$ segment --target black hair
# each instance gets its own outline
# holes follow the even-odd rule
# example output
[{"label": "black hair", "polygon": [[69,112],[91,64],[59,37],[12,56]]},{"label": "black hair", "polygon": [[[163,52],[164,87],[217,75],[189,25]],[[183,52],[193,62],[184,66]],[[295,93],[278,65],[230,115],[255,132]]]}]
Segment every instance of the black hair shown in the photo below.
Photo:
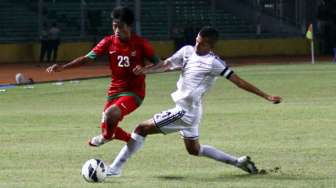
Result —
[{"label": "black hair", "polygon": [[217,41],[219,37],[219,35],[218,31],[214,28],[210,26],[206,26],[204,27],[200,30],[199,35],[203,38],[207,38],[212,46],[213,45],[214,45]]},{"label": "black hair", "polygon": [[119,21],[128,25],[129,26],[131,26],[133,24],[134,20],[134,14],[131,9],[130,9],[126,7],[120,6],[115,8],[114,8],[111,14],[111,18],[114,20]]}]

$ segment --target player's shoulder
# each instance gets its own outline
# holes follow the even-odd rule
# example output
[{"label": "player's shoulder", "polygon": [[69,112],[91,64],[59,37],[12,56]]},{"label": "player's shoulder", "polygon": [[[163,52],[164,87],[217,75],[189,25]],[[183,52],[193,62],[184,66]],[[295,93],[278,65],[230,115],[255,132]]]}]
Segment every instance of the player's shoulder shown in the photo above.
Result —
[{"label": "player's shoulder", "polygon": [[108,41],[112,41],[115,37],[115,35],[107,35],[102,39]]},{"label": "player's shoulder", "polygon": [[135,34],[137,33],[132,33],[131,38],[132,41],[138,43],[145,43],[146,41],[146,43],[150,41],[146,38],[142,36]]},{"label": "player's shoulder", "polygon": [[98,48],[105,48],[109,46],[113,40],[110,38],[113,36],[106,36],[104,37],[97,43],[95,48],[97,49]]},{"label": "player's shoulder", "polygon": [[187,52],[194,52],[194,47],[191,45],[186,45],[182,47],[181,50],[183,50]]},{"label": "player's shoulder", "polygon": [[193,46],[189,45],[186,45],[182,47],[178,50],[178,53],[180,53],[184,55],[185,56],[191,56],[194,52],[195,50]]},{"label": "player's shoulder", "polygon": [[209,56],[210,58],[212,63],[215,64],[219,64],[217,63],[222,64],[226,66],[226,62],[217,55],[215,53],[211,52],[210,51]]},{"label": "player's shoulder", "polygon": [[100,44],[101,42],[108,43],[109,43],[113,41],[114,35],[108,35],[104,37],[100,40]]}]

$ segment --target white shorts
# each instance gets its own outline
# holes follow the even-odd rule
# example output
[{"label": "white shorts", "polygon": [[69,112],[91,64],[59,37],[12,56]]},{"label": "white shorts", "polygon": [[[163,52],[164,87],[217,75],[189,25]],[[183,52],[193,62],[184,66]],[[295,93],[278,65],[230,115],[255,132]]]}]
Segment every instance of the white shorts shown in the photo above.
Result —
[{"label": "white shorts", "polygon": [[154,120],[155,125],[163,134],[167,134],[180,131],[181,136],[185,139],[195,140],[198,139],[199,135],[199,121],[193,124],[189,124],[183,121],[182,118],[185,114],[187,112],[182,109],[182,108],[177,106],[177,107],[155,114],[153,118]]}]

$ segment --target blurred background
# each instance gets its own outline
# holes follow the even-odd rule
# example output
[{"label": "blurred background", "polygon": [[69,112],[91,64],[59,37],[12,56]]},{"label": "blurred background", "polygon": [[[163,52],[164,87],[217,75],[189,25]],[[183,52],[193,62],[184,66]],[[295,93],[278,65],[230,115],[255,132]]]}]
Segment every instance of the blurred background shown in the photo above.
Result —
[{"label": "blurred background", "polygon": [[52,23],[57,23],[62,30],[62,39],[66,41],[72,41],[94,39],[96,36],[100,38],[111,33],[111,26],[110,11],[118,4],[125,5],[133,9],[137,14],[136,32],[152,40],[169,40],[179,35],[187,35],[196,31],[204,25],[211,25],[215,26],[219,29],[222,38],[259,38],[282,37],[296,37],[306,32],[307,26],[310,23],[317,17],[319,7],[324,5],[324,1],[312,0],[309,1],[305,0],[130,0],[126,1],[118,0],[1,0],[1,5],[0,9],[1,15],[0,29],[1,35],[1,41],[5,42],[14,41],[33,41],[38,39],[43,27],[50,27]]},{"label": "blurred background", "polygon": [[332,55],[335,41],[336,4],[334,0],[1,0],[0,7],[0,58],[0,62],[41,61],[40,54],[43,41],[52,38],[57,39],[59,44],[57,56],[55,61],[67,61],[86,53],[103,37],[112,33],[110,14],[114,6],[125,5],[133,9],[136,15],[136,23],[133,28],[137,33],[149,39],[163,58],[168,56],[176,49],[186,44],[193,44],[195,36],[200,28],[205,25],[212,25],[220,31],[221,40],[217,47],[217,52],[223,57],[278,56],[286,55],[291,56],[309,55],[310,51],[309,41],[304,37],[309,25],[313,24],[316,50],[319,55]]}]

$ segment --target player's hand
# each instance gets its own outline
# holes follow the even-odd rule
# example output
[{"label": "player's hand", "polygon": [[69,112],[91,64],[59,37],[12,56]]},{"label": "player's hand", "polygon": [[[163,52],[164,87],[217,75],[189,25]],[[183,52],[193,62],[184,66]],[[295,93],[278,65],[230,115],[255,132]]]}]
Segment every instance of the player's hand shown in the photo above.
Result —
[{"label": "player's hand", "polygon": [[278,104],[282,102],[282,98],[279,96],[269,96],[268,95],[267,100],[273,103],[274,104]]},{"label": "player's hand", "polygon": [[64,69],[63,66],[62,66],[58,64],[54,64],[52,65],[45,70],[49,73],[54,72],[59,72],[63,70]]},{"label": "player's hand", "polygon": [[137,75],[145,74],[145,68],[139,65],[137,65],[137,66],[133,68],[133,72],[136,76]]}]

